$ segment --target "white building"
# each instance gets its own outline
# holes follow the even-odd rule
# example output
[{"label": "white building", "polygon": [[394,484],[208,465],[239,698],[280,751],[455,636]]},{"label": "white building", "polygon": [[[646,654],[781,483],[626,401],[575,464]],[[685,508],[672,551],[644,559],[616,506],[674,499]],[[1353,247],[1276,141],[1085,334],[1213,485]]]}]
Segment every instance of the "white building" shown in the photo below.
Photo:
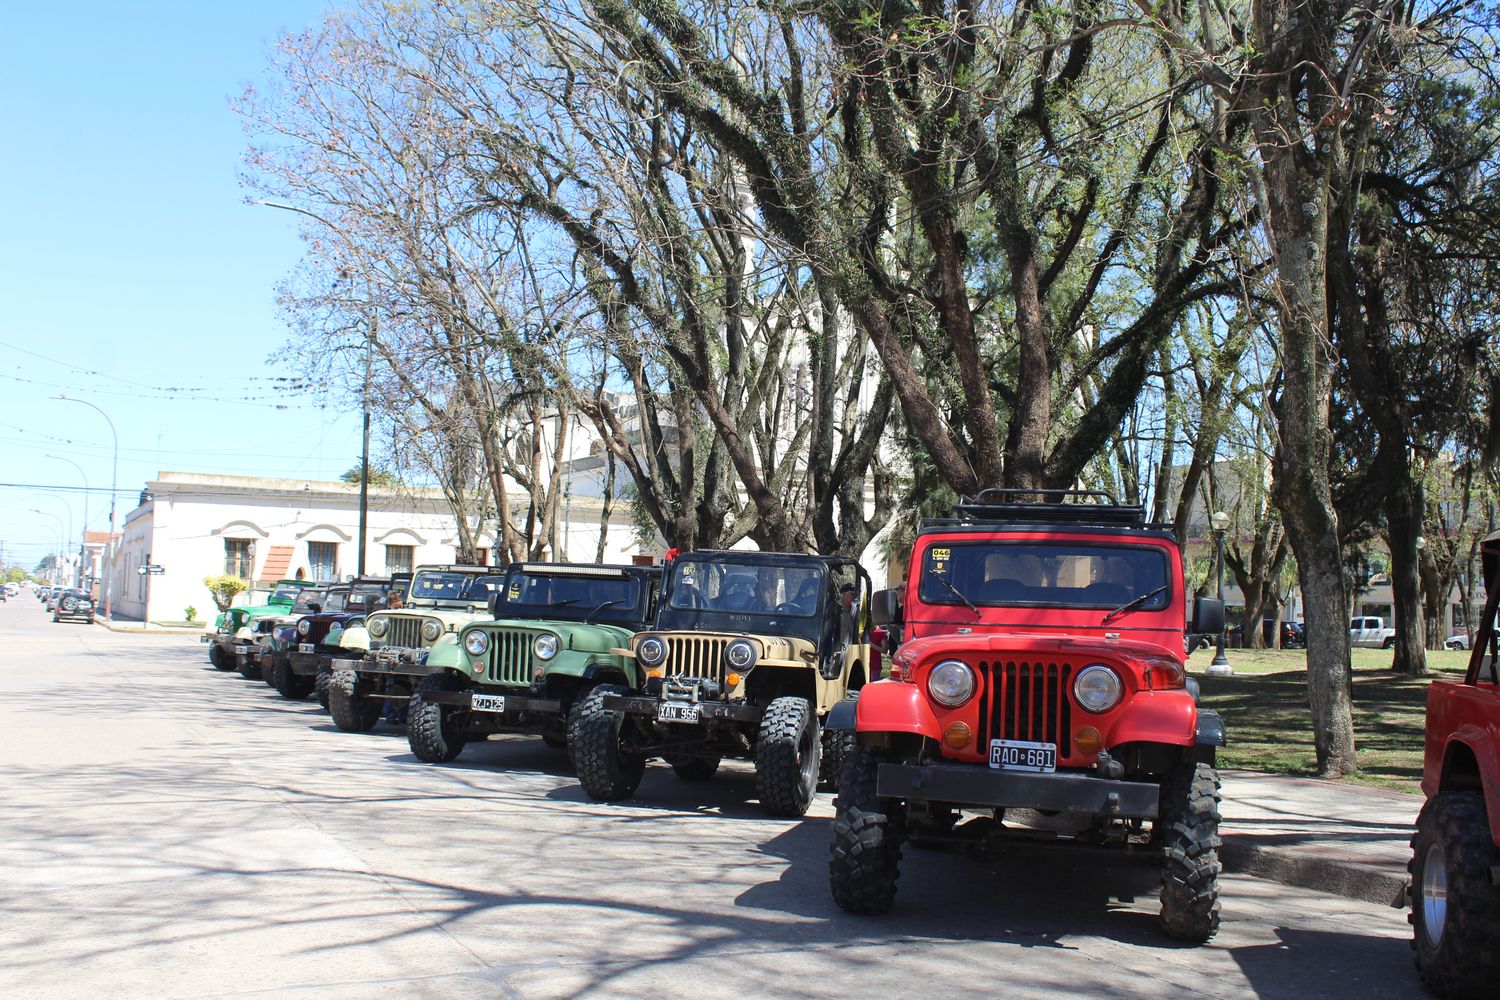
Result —
[{"label": "white building", "polygon": [[[258,582],[285,578],[341,579],[357,573],[359,486],[345,483],[167,472],[147,484],[140,505],[125,515],[110,588],[112,613],[118,617],[162,621],[183,620],[185,608],[194,607],[202,620],[215,607],[202,579],[228,573]],[[454,518],[437,490],[411,491],[398,495],[373,487],[370,492],[365,574],[385,575],[425,564],[454,563],[459,542]],[[594,562],[600,535],[601,502],[588,497],[573,497],[558,535],[562,541],[559,559]],[[605,538],[605,562],[628,563],[640,556],[659,557],[657,546],[642,552],[627,504],[615,504]],[[477,539],[487,555],[494,542],[488,530]],[[138,570],[148,564],[163,567],[160,575],[143,574]]]}]

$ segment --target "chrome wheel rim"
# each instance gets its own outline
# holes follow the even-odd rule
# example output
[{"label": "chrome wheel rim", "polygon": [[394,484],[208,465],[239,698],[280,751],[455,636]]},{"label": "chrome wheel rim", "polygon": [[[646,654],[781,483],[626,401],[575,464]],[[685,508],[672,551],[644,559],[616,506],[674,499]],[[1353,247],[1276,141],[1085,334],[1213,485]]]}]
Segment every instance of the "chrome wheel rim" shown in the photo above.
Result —
[{"label": "chrome wheel rim", "polygon": [[1448,884],[1445,854],[1440,844],[1434,843],[1427,848],[1423,859],[1421,885],[1422,930],[1428,945],[1435,948],[1439,945],[1444,934],[1448,901]]}]

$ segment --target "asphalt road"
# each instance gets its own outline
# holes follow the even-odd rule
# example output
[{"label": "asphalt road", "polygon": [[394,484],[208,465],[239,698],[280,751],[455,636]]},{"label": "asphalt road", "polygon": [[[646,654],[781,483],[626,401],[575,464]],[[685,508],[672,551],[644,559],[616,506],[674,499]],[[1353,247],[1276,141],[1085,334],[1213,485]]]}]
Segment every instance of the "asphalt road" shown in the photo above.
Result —
[{"label": "asphalt road", "polygon": [[453,765],[425,765],[411,757],[403,733],[341,734],[312,703],[287,703],[265,685],[211,669],[202,646],[184,637],[112,634],[100,626],[53,624],[27,595],[0,605],[0,997],[204,997],[304,995],[322,997],[807,997],[880,996],[1389,998],[1422,996],[1411,966],[1403,912],[1237,876],[1224,879],[1224,928],[1209,946],[1181,947],[1158,934],[1151,868],[1121,860],[1024,848],[993,864],[909,847],[895,912],[879,919],[845,917],[832,905],[826,883],[829,795],[800,823],[762,816],[747,766],[729,764],[709,786],[682,785],[665,766],[653,765],[635,802],[611,807],[588,802],[569,772],[564,755],[528,738],[498,738],[469,748]]}]

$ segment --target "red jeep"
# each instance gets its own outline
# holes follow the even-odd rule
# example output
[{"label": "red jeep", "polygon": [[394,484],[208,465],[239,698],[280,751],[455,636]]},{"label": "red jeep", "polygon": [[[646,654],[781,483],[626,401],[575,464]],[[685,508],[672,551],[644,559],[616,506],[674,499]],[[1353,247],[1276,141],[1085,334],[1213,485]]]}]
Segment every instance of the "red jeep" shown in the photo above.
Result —
[{"label": "red jeep", "polygon": [[1416,964],[1423,982],[1437,995],[1454,998],[1495,997],[1500,985],[1500,675],[1497,671],[1496,611],[1500,596],[1500,535],[1497,531],[1480,544],[1487,599],[1463,682],[1434,680],[1428,688],[1423,787],[1427,800],[1418,818],[1414,838],[1410,894]]},{"label": "red jeep", "polygon": [[[1091,491],[990,490],[960,501],[953,519],[926,521],[916,537],[905,587],[873,595],[872,620],[890,630],[895,648],[888,678],[868,685],[830,717],[829,727],[855,730],[856,744],[842,773],[835,805],[830,873],[833,897],[849,913],[884,913],[893,903],[903,840],[965,841],[985,847],[1050,826],[1048,835],[1083,843],[1151,846],[1163,866],[1161,925],[1173,937],[1201,943],[1218,929],[1219,819],[1215,750],[1226,743],[1221,718],[1197,705],[1196,685],[1185,676],[1186,603],[1180,544],[1171,530],[1145,524],[1144,511]],[[1223,627],[1223,603],[1202,597],[1195,602],[1191,633],[1218,633]]]}]

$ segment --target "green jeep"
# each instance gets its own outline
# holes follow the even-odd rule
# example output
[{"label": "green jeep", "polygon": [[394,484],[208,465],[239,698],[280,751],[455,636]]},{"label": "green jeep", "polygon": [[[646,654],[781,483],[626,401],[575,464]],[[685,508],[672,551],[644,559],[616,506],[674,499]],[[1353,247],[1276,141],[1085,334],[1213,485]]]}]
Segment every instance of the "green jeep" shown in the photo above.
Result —
[{"label": "green jeep", "polygon": [[334,658],[328,687],[329,711],[337,727],[347,732],[368,732],[385,713],[391,722],[404,721],[405,711],[397,706],[409,701],[424,677],[438,670],[462,668],[458,634],[469,623],[490,619],[490,599],[500,592],[505,579],[502,570],[481,566],[418,566],[403,606],[369,613],[364,624],[369,646],[362,658]]},{"label": "green jeep", "polygon": [[571,713],[594,686],[603,683],[639,690],[643,676],[637,664],[617,651],[652,620],[661,571],[655,567],[554,564],[516,564],[508,568],[504,590],[491,604],[496,620],[470,624],[459,634],[460,662],[429,674],[419,686],[410,704],[407,734],[413,753],[421,760],[434,763],[455,760],[469,740],[504,732],[539,734],[550,746],[566,746]]},{"label": "green jeep", "polygon": [[226,672],[238,668],[245,677],[253,679],[259,676],[259,667],[247,659],[254,641],[249,622],[267,615],[287,613],[295,603],[301,590],[314,585],[313,581],[293,580],[279,580],[268,590],[258,589],[250,591],[246,604],[232,607],[217,617],[214,632],[203,637],[202,641],[209,643],[209,661],[218,669]]}]

